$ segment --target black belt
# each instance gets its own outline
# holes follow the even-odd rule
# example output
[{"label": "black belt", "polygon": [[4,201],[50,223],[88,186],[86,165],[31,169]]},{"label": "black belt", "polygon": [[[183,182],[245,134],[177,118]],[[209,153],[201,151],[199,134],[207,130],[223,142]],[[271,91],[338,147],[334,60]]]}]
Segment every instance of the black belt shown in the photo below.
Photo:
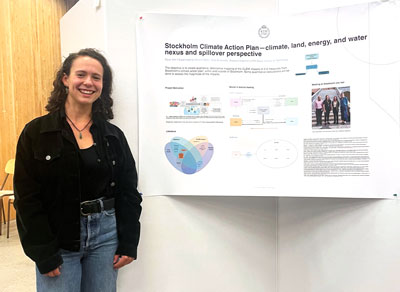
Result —
[{"label": "black belt", "polygon": [[94,213],[99,213],[103,211],[104,210],[109,210],[113,208],[114,208],[115,203],[115,198],[111,198],[107,199],[102,198],[98,199],[81,202],[80,207],[80,212],[82,216],[88,216]]}]

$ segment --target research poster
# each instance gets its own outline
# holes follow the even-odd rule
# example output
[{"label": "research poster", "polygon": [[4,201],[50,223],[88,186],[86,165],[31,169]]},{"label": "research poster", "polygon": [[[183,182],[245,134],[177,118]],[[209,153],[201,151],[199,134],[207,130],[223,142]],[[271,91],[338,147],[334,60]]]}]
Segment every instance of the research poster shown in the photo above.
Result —
[{"label": "research poster", "polygon": [[138,91],[139,99],[139,169],[141,189],[145,195],[257,196],[393,198],[400,193],[400,43],[399,39],[400,9],[399,0],[336,8],[297,15],[268,18],[158,14],[141,14],[137,22]]}]

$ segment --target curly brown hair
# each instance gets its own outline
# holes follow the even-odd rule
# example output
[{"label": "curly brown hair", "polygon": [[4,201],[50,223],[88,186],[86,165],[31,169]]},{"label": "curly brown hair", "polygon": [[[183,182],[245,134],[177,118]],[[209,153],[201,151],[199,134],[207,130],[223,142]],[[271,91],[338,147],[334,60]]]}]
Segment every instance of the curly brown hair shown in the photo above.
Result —
[{"label": "curly brown hair", "polygon": [[64,61],[60,69],[59,69],[53,82],[53,89],[49,98],[48,103],[45,107],[47,111],[52,112],[56,111],[64,107],[67,96],[67,90],[62,80],[64,75],[69,76],[73,61],[80,56],[88,56],[100,62],[103,68],[103,86],[101,96],[93,103],[92,110],[93,113],[99,113],[101,117],[106,120],[113,119],[114,115],[112,110],[113,100],[111,97],[112,89],[112,71],[105,57],[95,49],[89,48],[85,48],[76,53],[71,53]]}]

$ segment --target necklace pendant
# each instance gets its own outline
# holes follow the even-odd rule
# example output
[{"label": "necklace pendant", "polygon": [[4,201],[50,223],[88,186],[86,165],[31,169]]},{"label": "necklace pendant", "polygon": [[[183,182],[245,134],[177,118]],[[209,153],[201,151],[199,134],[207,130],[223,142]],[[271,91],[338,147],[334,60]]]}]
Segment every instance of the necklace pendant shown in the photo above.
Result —
[{"label": "necklace pendant", "polygon": [[83,133],[79,132],[79,139],[82,139],[82,134]]}]

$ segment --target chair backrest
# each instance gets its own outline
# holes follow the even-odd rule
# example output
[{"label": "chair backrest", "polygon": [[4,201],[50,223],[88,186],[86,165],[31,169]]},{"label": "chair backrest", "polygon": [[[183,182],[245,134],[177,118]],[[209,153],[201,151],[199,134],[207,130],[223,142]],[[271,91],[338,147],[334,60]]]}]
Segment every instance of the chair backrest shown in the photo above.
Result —
[{"label": "chair backrest", "polygon": [[12,159],[8,160],[6,164],[5,171],[8,174],[14,174],[15,163],[15,159]]},{"label": "chair backrest", "polygon": [[0,190],[4,190],[3,189],[6,183],[7,179],[10,174],[14,174],[15,163],[15,159],[11,159],[7,161],[5,169],[6,175],[2,184],[0,188]]}]

